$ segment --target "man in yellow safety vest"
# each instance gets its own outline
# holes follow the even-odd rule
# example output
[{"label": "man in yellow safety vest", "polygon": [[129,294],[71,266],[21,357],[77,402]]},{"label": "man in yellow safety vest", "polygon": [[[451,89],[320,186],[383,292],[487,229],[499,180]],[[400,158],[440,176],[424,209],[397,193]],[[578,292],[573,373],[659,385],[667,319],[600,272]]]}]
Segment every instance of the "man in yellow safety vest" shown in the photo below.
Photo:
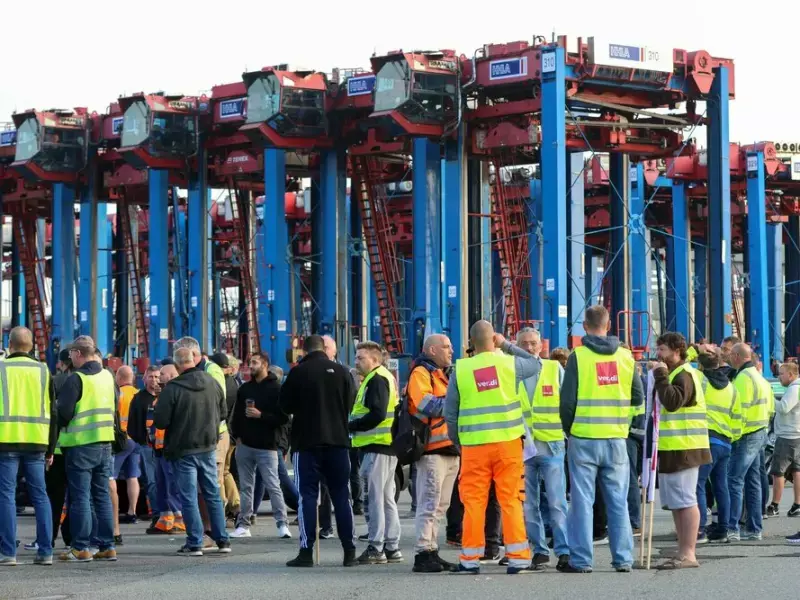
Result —
[{"label": "man in yellow safety vest", "polygon": [[697,489],[699,468],[712,462],[709,445],[705,398],[700,374],[687,361],[687,346],[685,338],[680,333],[668,332],[657,339],[657,355],[660,360],[654,367],[655,388],[660,404],[658,449],[659,453],[659,489],[661,502],[672,512],[678,537],[678,554],[658,567],[661,569],[677,569],[698,567],[695,552],[700,520],[697,504]]},{"label": "man in yellow safety vest", "polygon": [[25,327],[14,327],[9,334],[9,355],[0,362],[0,491],[0,566],[16,566],[16,540],[17,522],[15,496],[18,470],[23,469],[30,498],[35,510],[37,526],[36,555],[33,564],[52,565],[53,517],[45,483],[45,463],[52,464],[57,432],[57,424],[53,414],[55,407],[54,390],[47,366],[30,357],[33,346],[33,333]]}]

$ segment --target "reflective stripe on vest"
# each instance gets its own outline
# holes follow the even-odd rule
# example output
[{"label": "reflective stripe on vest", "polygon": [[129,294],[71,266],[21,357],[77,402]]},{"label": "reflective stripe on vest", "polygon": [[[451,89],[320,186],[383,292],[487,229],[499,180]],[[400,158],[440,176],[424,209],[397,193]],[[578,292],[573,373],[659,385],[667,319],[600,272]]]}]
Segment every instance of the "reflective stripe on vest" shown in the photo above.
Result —
[{"label": "reflective stripe on vest", "polygon": [[114,440],[115,390],[115,384],[113,376],[103,368],[98,374],[88,375],[78,372],[74,373],[81,379],[82,387],[82,395],[75,407],[75,414],[67,427],[60,432],[59,439],[59,445],[63,448],[88,445],[103,442],[110,442]]},{"label": "reflective stripe on vest", "polygon": [[747,377],[752,383],[752,396],[748,397],[743,393],[740,398],[743,426],[742,435],[749,434],[769,426],[770,402],[772,392],[771,387],[767,381],[760,375],[755,367],[748,367],[737,375],[736,381],[741,377]]},{"label": "reflective stripe on vest", "polygon": [[559,411],[560,399],[559,363],[554,360],[542,360],[542,368],[533,397],[531,406],[532,414],[532,428],[534,439],[544,442],[562,441],[564,437]]},{"label": "reflective stripe on vest", "polygon": [[740,421],[740,415],[734,413],[735,402],[737,393],[735,388],[730,382],[721,391],[711,385],[707,378],[703,376],[701,385],[706,405],[707,426],[709,430],[731,439],[736,439],[740,434],[740,426],[734,424]]},{"label": "reflective stripe on vest", "polygon": [[522,398],[528,406],[523,385],[517,386],[514,357],[497,352],[484,352],[470,358],[459,359],[456,364],[456,382],[460,400],[458,419],[459,440],[463,446],[479,445],[509,441],[521,438],[525,432],[523,423]]},{"label": "reflective stripe on vest", "polygon": [[662,451],[684,451],[698,449],[709,448],[708,431],[706,417],[706,409],[702,383],[699,373],[688,364],[684,363],[671,372],[669,376],[670,384],[678,374],[685,371],[691,376],[694,384],[696,405],[691,407],[684,407],[674,412],[668,412],[662,405],[660,411],[659,435],[658,448]]},{"label": "reflective stripe on vest", "polygon": [[584,345],[575,348],[578,371],[577,407],[570,434],[580,438],[597,439],[627,438],[629,431],[631,403],[631,393],[635,367],[635,363],[629,350],[619,347],[613,355],[597,354]]},{"label": "reflective stripe on vest", "polygon": [[49,441],[50,413],[48,402],[49,373],[46,366],[28,357],[16,357],[0,361],[0,393],[2,397],[0,404],[0,443],[11,443],[47,445]]},{"label": "reflective stripe on vest", "polygon": [[394,377],[390,371],[381,365],[368,374],[361,383],[353,409],[349,420],[354,420],[368,414],[370,410],[363,404],[367,385],[372,378],[377,376],[386,379],[389,386],[389,401],[385,418],[374,428],[365,432],[353,432],[352,446],[357,448],[369,445],[391,445],[392,439],[391,431],[394,420],[395,407],[398,403],[398,395]]},{"label": "reflective stripe on vest", "polygon": [[[205,363],[205,372],[209,374],[218,384],[222,390],[224,399],[227,401],[225,377],[224,373],[221,368],[214,362],[207,360]],[[218,434],[221,435],[228,431],[227,424],[225,420],[225,415],[221,415],[221,421],[218,428]]]}]

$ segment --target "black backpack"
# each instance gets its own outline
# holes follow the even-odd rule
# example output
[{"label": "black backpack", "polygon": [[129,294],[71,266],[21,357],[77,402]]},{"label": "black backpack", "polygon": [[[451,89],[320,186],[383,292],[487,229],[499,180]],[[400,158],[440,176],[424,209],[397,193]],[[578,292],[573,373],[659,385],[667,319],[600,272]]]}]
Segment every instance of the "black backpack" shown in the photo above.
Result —
[{"label": "black backpack", "polygon": [[[409,400],[407,390],[403,395],[402,401],[396,406],[392,428],[392,447],[400,465],[408,465],[418,461],[423,455],[431,436],[431,429],[430,425],[415,415],[411,415],[408,409]],[[441,427],[444,423],[443,419],[436,428]],[[431,382],[433,382],[433,376],[431,372]]]}]

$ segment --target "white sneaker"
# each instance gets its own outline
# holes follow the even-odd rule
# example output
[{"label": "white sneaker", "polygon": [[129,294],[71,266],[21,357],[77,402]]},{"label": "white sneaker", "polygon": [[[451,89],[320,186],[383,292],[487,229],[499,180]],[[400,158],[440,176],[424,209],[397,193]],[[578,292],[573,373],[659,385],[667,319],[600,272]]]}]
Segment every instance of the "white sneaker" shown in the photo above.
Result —
[{"label": "white sneaker", "polygon": [[292,535],[289,529],[284,522],[283,524],[279,525],[278,530],[279,536],[283,539],[291,539]]},{"label": "white sneaker", "polygon": [[235,529],[230,535],[230,537],[237,538],[245,538],[252,537],[252,535],[249,528],[242,527],[240,526]]}]

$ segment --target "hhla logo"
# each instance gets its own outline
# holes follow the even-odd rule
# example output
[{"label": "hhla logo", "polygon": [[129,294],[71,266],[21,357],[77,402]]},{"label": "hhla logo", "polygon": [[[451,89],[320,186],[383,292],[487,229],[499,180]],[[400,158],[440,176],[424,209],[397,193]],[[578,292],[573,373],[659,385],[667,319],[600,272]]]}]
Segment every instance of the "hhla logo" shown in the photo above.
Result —
[{"label": "hhla logo", "polygon": [[596,363],[597,385],[615,385],[619,383],[617,364],[614,360],[610,362],[604,362]]},{"label": "hhla logo", "polygon": [[499,379],[497,373],[496,367],[492,366],[474,370],[474,377],[477,389],[480,392],[495,389],[499,387]]}]

